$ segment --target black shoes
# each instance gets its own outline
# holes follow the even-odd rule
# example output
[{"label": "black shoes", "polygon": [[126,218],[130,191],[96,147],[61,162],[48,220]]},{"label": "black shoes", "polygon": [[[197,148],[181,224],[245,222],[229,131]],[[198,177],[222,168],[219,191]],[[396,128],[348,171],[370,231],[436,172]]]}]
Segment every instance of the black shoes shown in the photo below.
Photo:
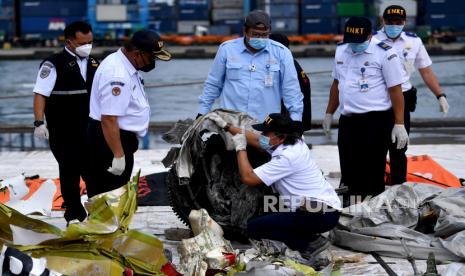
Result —
[{"label": "black shoes", "polygon": [[302,257],[308,260],[312,260],[313,259],[320,253],[329,248],[330,244],[330,242],[325,237],[321,236],[320,235],[317,239],[309,243],[306,249],[302,252],[300,252]]},{"label": "black shoes", "polygon": [[65,210],[64,217],[67,222],[67,226],[69,225],[70,221],[75,220],[79,220],[80,222],[84,221],[87,217],[88,214],[87,213],[85,209],[82,205],[81,203],[77,204],[73,204],[72,207],[74,208],[68,208]]}]

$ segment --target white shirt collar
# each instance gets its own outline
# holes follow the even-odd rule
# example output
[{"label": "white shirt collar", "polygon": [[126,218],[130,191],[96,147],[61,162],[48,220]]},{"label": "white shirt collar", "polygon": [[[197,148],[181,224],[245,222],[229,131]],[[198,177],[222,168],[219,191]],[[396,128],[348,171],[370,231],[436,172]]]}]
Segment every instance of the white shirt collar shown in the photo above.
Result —
[{"label": "white shirt collar", "polygon": [[120,58],[123,62],[125,66],[125,67],[130,75],[136,74],[138,70],[135,69],[135,68],[122,51],[121,47],[117,52]]}]

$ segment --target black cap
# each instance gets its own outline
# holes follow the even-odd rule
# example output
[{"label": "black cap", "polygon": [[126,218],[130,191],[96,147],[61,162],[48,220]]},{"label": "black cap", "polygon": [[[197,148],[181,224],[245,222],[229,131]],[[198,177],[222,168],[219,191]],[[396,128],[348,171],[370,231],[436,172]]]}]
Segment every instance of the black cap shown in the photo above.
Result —
[{"label": "black cap", "polygon": [[155,56],[157,58],[164,61],[167,61],[171,59],[171,54],[164,49],[164,44],[159,35],[155,32],[147,30],[140,30],[133,34],[131,38],[131,43],[138,49],[147,52],[152,52]]},{"label": "black cap", "polygon": [[372,24],[370,20],[366,18],[362,17],[352,17],[347,20],[345,25],[344,32],[344,36],[343,43],[361,43],[367,41],[368,37],[372,32]]},{"label": "black cap", "polygon": [[406,18],[406,11],[402,6],[396,5],[392,5],[390,6],[389,6],[385,9],[383,14],[383,18],[388,20],[389,19],[400,19],[405,20]]},{"label": "black cap", "polygon": [[245,21],[244,25],[251,28],[255,28],[259,24],[263,24],[267,30],[271,28],[271,20],[269,15],[265,12],[261,10],[255,10],[251,12],[250,12],[248,16],[245,19]]},{"label": "black cap", "polygon": [[275,132],[281,134],[290,134],[294,133],[299,132],[299,129],[296,129],[296,125],[294,121],[288,116],[278,113],[272,113],[267,116],[262,124],[258,124],[252,125],[253,129],[263,132]]},{"label": "black cap", "polygon": [[288,37],[286,35],[279,33],[272,33],[271,35],[270,33],[269,39],[276,41],[280,43],[286,47],[289,48],[289,44],[290,44]]}]

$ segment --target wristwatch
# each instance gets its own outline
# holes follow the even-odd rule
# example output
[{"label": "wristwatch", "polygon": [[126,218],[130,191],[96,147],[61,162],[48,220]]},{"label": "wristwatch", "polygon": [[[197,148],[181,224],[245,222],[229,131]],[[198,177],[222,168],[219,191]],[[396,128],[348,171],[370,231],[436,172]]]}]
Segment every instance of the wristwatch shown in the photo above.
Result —
[{"label": "wristwatch", "polygon": [[44,121],[38,120],[37,120],[33,122],[34,126],[34,127],[38,127],[44,124]]}]

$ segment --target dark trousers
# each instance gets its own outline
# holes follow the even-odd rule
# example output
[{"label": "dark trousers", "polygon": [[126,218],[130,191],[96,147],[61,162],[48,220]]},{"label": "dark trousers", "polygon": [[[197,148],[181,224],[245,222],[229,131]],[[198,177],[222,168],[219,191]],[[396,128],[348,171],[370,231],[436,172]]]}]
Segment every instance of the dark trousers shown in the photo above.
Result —
[{"label": "dark trousers", "polygon": [[85,211],[80,199],[80,178],[82,177],[84,181],[88,182],[88,169],[86,165],[88,157],[88,148],[86,134],[88,118],[82,119],[77,118],[66,121],[55,121],[57,116],[50,116],[50,121],[47,117],[49,133],[49,142],[50,148],[59,166],[60,187],[66,209],[65,218],[68,220],[85,217]]},{"label": "dark trousers", "polygon": [[326,232],[334,228],[338,223],[340,212],[334,210],[326,212],[311,212],[298,210],[294,212],[276,212],[253,219],[248,222],[248,233],[251,238],[258,239],[268,239],[282,241],[290,248],[294,250],[303,251],[307,248],[308,244],[318,238],[319,234]]},{"label": "dark trousers", "polygon": [[348,187],[348,196],[362,196],[362,199],[368,195],[375,196],[383,192],[385,187],[385,181],[386,157],[391,137],[394,120],[392,110],[387,111],[371,112],[349,116],[341,115],[339,122],[338,144],[341,172],[343,184]]},{"label": "dark trousers", "polygon": [[[395,144],[391,143],[389,149],[390,168],[391,176],[391,184],[401,184],[406,182],[407,168],[407,158],[406,156],[407,146],[401,149],[397,149]],[[416,105],[416,94],[417,90],[413,87],[412,89],[403,93],[405,106],[404,111],[404,124],[408,134],[410,132],[410,112],[414,112]]]},{"label": "dark trousers", "polygon": [[107,171],[109,167],[111,167],[114,156],[113,153],[107,144],[102,131],[101,122],[96,120],[90,119],[88,127],[88,135],[90,147],[90,170],[89,180],[87,185],[87,191],[89,198],[99,194],[107,192],[118,188],[128,183],[133,169],[134,161],[134,154],[138,148],[138,139],[135,133],[123,130],[120,130],[120,137],[125,157],[126,166],[124,171],[121,176],[114,175]]}]

